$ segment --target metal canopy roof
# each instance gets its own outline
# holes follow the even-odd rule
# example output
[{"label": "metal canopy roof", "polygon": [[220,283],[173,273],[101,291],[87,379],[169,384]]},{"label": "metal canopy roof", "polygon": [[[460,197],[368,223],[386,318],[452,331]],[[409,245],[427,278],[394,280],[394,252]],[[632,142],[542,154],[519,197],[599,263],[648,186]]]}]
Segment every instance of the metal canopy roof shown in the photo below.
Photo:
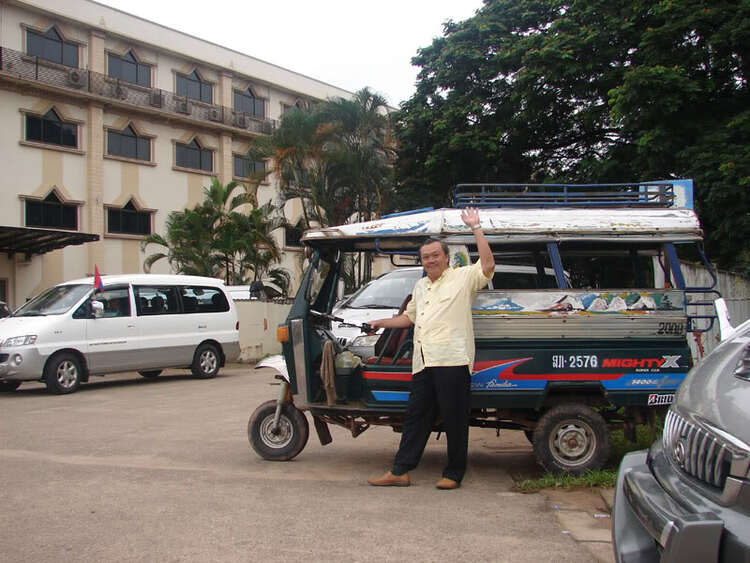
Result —
[{"label": "metal canopy roof", "polygon": [[99,240],[99,235],[81,232],[6,226],[0,226],[0,252],[6,253],[11,256],[17,253],[22,253],[28,256],[35,254],[42,254],[71,245],[78,245]]}]

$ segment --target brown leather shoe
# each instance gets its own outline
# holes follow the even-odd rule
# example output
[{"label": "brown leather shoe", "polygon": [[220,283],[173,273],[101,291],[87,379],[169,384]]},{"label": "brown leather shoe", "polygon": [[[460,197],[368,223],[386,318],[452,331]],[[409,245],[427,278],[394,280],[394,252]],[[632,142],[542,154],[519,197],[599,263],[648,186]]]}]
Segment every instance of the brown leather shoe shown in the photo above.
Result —
[{"label": "brown leather shoe", "polygon": [[460,482],[455,481],[448,478],[443,477],[435,485],[437,489],[444,490],[451,490],[456,489],[460,487]]},{"label": "brown leather shoe", "polygon": [[401,475],[395,475],[390,471],[389,471],[379,477],[367,479],[369,484],[375,486],[398,486],[403,487],[410,486],[410,479],[408,473],[405,473]]}]

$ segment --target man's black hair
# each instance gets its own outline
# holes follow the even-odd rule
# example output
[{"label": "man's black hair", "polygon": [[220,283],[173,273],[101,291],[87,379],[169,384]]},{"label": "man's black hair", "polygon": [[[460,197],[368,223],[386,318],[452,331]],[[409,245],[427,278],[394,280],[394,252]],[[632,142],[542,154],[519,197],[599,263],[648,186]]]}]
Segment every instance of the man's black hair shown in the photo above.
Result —
[{"label": "man's black hair", "polygon": [[430,237],[423,241],[419,248],[421,252],[421,248],[427,245],[435,243],[439,243],[441,246],[445,255],[448,256],[449,254],[449,249],[448,245],[444,240],[434,237]]}]

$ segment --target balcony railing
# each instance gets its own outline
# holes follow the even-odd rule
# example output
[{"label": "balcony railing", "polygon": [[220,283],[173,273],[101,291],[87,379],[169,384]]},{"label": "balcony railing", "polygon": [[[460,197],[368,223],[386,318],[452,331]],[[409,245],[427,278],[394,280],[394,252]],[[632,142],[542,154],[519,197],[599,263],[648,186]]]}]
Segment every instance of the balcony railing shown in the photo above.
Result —
[{"label": "balcony railing", "polygon": [[223,125],[253,133],[268,135],[273,132],[277,124],[276,120],[260,118],[222,106],[207,104],[156,88],[149,88],[127,82],[88,70],[67,67],[0,46],[0,73],[14,77],[76,92],[112,99],[118,103],[135,107],[155,109],[166,113]]}]

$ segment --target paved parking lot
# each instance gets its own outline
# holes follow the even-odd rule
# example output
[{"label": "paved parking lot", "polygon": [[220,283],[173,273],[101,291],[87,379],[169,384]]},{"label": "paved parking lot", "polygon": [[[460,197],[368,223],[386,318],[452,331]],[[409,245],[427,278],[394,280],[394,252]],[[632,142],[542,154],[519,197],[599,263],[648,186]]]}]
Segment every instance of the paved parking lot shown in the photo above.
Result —
[{"label": "paved parking lot", "polygon": [[13,394],[0,394],[0,470],[3,476],[0,491],[0,552],[4,561],[246,561],[250,560],[379,561],[524,561],[593,562],[592,554],[563,531],[543,495],[513,493],[511,472],[531,470],[535,462],[521,433],[509,432],[497,438],[492,430],[471,429],[470,467],[461,490],[440,492],[433,487],[443,462],[444,441],[429,443],[422,466],[411,475],[417,484],[409,488],[384,489],[367,486],[364,480],[387,469],[400,437],[388,428],[372,428],[354,440],[344,429],[332,428],[334,443],[322,448],[312,430],[309,445],[293,462],[265,462],[252,451],[245,436],[248,417],[258,404],[277,395],[269,372],[238,365],[227,368],[215,380],[196,380],[176,370],[151,381],[130,373],[97,379],[70,396],[49,396],[41,383],[26,384]]}]

